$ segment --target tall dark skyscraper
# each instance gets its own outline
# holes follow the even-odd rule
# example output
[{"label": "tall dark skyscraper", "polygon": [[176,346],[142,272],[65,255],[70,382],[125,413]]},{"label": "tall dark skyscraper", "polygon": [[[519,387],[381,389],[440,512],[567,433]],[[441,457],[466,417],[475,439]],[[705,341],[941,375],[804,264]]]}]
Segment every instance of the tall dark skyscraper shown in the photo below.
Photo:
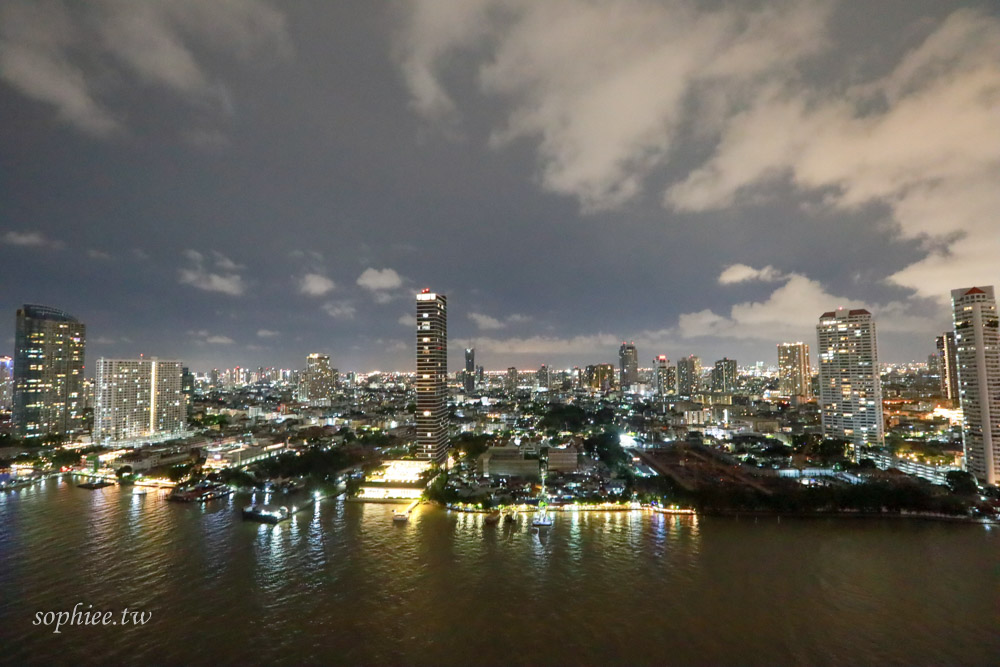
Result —
[{"label": "tall dark skyscraper", "polygon": [[937,351],[937,370],[939,374],[942,397],[952,401],[959,401],[959,395],[958,360],[957,362],[955,333],[953,331],[944,333],[936,339]]},{"label": "tall dark skyscraper", "polygon": [[475,357],[475,348],[465,348],[465,369],[463,379],[465,393],[468,394],[474,393],[476,376]]},{"label": "tall dark skyscraper", "polygon": [[416,327],[416,359],[417,365],[416,388],[417,392],[416,411],[416,421],[418,457],[441,463],[445,461],[449,444],[447,398],[447,301],[445,295],[432,293],[428,288],[416,295],[417,322]]},{"label": "tall dark skyscraper", "polygon": [[628,388],[638,383],[638,355],[636,346],[632,343],[626,343],[623,341],[619,350],[620,370],[620,384],[623,390]]},{"label": "tall dark skyscraper", "polygon": [[85,325],[69,314],[57,309],[38,305],[25,305],[17,311],[14,366],[14,403],[13,418],[16,435],[25,438],[41,438],[49,435],[72,436],[82,430],[84,401],[83,386],[85,339]]},{"label": "tall dark skyscraper", "polygon": [[699,389],[701,371],[702,371],[700,358],[693,355],[679,359],[677,365],[677,390],[679,395],[689,397],[696,393]]},{"label": "tall dark skyscraper", "polygon": [[737,377],[737,364],[735,360],[724,358],[715,363],[712,374],[712,388],[713,392],[729,393],[735,390]]}]

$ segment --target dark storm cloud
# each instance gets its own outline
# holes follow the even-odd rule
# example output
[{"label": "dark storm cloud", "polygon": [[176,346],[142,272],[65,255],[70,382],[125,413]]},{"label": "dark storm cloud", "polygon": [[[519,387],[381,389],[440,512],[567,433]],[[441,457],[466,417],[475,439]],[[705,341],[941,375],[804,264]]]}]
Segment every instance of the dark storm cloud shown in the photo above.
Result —
[{"label": "dark storm cloud", "polygon": [[0,245],[5,280],[1,306],[11,317],[20,302],[45,302],[71,311],[90,325],[89,357],[143,353],[184,358],[197,368],[240,364],[296,367],[310,350],[329,352],[341,369],[410,368],[412,293],[425,285],[448,294],[454,365],[462,345],[475,344],[486,367],[610,362],[621,339],[636,340],[643,360],[656,353],[771,360],[781,338],[813,339],[818,313],[838,305],[867,305],[877,313],[884,359],[923,358],[949,320],[941,299],[954,284],[996,282],[999,133],[994,111],[1000,84],[1000,17],[988,3],[734,3],[418,2],[412,3],[104,2],[6,2],[0,10]]}]

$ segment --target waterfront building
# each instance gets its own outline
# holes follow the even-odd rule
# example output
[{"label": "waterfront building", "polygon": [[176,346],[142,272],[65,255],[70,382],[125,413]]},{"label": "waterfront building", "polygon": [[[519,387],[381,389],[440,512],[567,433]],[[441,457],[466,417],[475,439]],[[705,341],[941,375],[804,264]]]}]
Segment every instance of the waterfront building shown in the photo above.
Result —
[{"label": "waterfront building", "polygon": [[463,381],[465,394],[470,394],[474,392],[475,388],[476,379],[475,352],[475,348],[465,348],[465,367]]},{"label": "waterfront building", "polygon": [[677,391],[679,395],[689,397],[698,392],[702,369],[700,359],[694,354],[679,360],[677,366]]},{"label": "waterfront building", "polygon": [[791,342],[778,344],[778,358],[779,392],[782,397],[799,397],[807,401],[811,396],[811,375],[809,353],[809,345],[803,342]]},{"label": "waterfront building", "polygon": [[182,390],[183,362],[153,359],[115,359],[99,358],[96,363],[95,378],[94,440],[103,443],[154,437],[158,435],[183,432],[186,426],[186,398]]},{"label": "waterfront building", "polygon": [[638,368],[638,355],[636,346],[632,342],[626,343],[623,341],[619,350],[620,372],[620,383],[621,387],[626,389],[639,383]]},{"label": "waterfront building", "polygon": [[863,309],[841,310],[824,312],[817,326],[819,365],[819,398],[823,436],[829,438],[842,438],[853,442],[856,446],[881,444],[883,440],[883,419],[881,385],[879,372],[875,323],[870,312]]},{"label": "waterfront building", "polygon": [[305,400],[313,403],[328,402],[336,390],[336,370],[331,367],[330,357],[324,354],[314,353],[307,356],[302,397]]},{"label": "waterfront building", "polygon": [[83,380],[86,326],[74,317],[63,311],[46,306],[26,304],[17,313],[13,375],[14,390],[13,417],[15,432],[19,437],[32,439],[53,435],[62,437],[75,435],[83,429]]},{"label": "waterfront building", "polygon": [[955,331],[949,331],[936,338],[937,354],[937,370],[940,378],[941,396],[951,401],[959,401],[959,384],[956,349]]},{"label": "waterfront building", "polygon": [[448,432],[447,351],[447,300],[445,295],[434,293],[425,288],[416,298],[417,321],[416,326],[416,429],[417,457],[443,464],[446,458],[449,442]]},{"label": "waterfront building", "polygon": [[980,286],[952,290],[955,353],[957,361],[958,391],[963,417],[963,439],[966,469],[982,483],[996,485],[1000,479],[1000,338],[996,301],[993,286]]},{"label": "waterfront building", "polygon": [[519,448],[512,446],[505,447],[489,447],[478,459],[478,471],[481,476],[514,477],[537,479],[540,475],[540,460],[536,458],[526,458],[524,454]]},{"label": "waterfront building", "polygon": [[13,358],[8,356],[0,357],[0,411],[11,411],[13,404]]},{"label": "waterfront building", "polygon": [[724,358],[715,363],[712,374],[712,391],[722,393],[730,393],[734,391],[736,387],[737,377],[737,361],[728,358]]}]

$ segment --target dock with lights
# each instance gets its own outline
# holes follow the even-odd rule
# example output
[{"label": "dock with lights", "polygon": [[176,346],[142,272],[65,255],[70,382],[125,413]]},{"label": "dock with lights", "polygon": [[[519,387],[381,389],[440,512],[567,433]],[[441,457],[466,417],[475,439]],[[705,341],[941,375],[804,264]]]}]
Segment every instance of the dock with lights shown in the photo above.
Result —
[{"label": "dock with lights", "polygon": [[420,499],[428,483],[426,476],[431,467],[431,462],[422,460],[391,460],[385,462],[380,468],[368,475],[362,484],[356,500],[372,502],[410,502]]}]

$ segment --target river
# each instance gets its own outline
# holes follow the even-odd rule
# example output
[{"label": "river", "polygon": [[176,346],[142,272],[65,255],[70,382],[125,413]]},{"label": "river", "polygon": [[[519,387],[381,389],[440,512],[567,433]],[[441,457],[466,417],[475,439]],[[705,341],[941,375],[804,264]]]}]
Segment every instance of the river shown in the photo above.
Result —
[{"label": "river", "polygon": [[[420,506],[407,524],[391,522],[392,506],[322,501],[277,527],[242,521],[239,511],[247,497],[197,504],[168,503],[159,492],[134,497],[127,488],[79,489],[66,477],[0,495],[0,658],[3,664],[99,663],[162,664],[266,664],[722,665],[1000,664],[1000,528],[916,520],[727,518],[667,516],[641,512],[557,513],[553,526],[539,534],[525,524],[485,526],[480,516]],[[64,626],[57,635],[35,615],[74,609],[151,613],[145,625]]]}]

